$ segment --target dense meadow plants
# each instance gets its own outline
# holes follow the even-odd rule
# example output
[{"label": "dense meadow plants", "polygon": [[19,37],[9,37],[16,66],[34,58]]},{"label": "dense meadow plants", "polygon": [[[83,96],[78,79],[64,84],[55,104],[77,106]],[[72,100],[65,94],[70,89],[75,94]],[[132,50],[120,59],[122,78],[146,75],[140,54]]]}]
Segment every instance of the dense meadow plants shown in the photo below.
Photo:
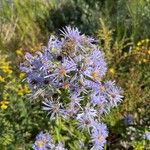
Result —
[{"label": "dense meadow plants", "polygon": [[138,149],[149,149],[150,144],[146,141],[143,135],[150,130],[149,127],[150,121],[149,114],[150,116],[149,102],[150,92],[149,94],[150,85],[149,79],[150,72],[149,67],[150,55],[149,51],[150,47],[150,39],[148,38],[143,39],[134,44],[131,37],[127,38],[126,33],[123,38],[114,37],[114,30],[109,26],[103,18],[100,18],[100,28],[97,33],[100,44],[100,49],[103,49],[106,55],[107,62],[108,66],[108,74],[106,75],[106,79],[110,78],[117,81],[118,85],[124,88],[124,99],[123,103],[116,108],[112,110],[110,114],[105,117],[105,120],[110,128],[110,135],[108,141],[108,147],[114,149],[120,148],[121,149],[127,149],[131,148]]},{"label": "dense meadow plants", "polygon": [[[103,77],[106,75],[107,67],[103,52],[100,50],[96,44],[96,40],[83,34],[76,28],[72,28],[68,26],[61,31],[63,37],[61,38],[52,35],[49,40],[48,45],[43,52],[36,52],[36,55],[34,56],[29,53],[25,54],[26,61],[20,65],[20,69],[27,74],[25,79],[28,83],[29,87],[32,91],[33,98],[40,96],[42,97],[43,110],[47,111],[50,117],[50,121],[57,120],[58,117],[60,117],[64,120],[77,120],[77,128],[83,132],[86,131],[88,132],[91,138],[90,140],[93,146],[88,146],[94,150],[100,150],[104,148],[108,134],[107,126],[102,121],[103,116],[109,112],[111,108],[116,107],[122,100],[122,92],[121,88],[116,86],[114,81],[109,80],[107,81],[103,81]],[[54,149],[58,149],[57,147],[63,146],[63,144],[59,142],[56,146],[51,143],[51,139],[49,134],[41,132],[37,136],[33,149],[36,150]]]}]

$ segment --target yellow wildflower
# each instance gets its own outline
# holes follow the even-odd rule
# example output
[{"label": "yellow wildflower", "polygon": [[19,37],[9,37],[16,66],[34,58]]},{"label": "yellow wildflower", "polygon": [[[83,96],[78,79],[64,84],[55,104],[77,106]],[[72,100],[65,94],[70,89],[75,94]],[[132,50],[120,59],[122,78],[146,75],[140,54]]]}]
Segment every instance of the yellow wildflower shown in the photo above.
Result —
[{"label": "yellow wildflower", "polygon": [[111,74],[114,74],[115,72],[114,68],[110,68],[109,71]]},{"label": "yellow wildflower", "polygon": [[138,51],[141,49],[138,47],[134,48]]},{"label": "yellow wildflower", "polygon": [[18,96],[23,96],[28,93],[30,92],[30,91],[26,85],[25,86],[20,88],[16,91]]},{"label": "yellow wildflower", "polygon": [[139,64],[141,64],[141,61],[139,61]]},{"label": "yellow wildflower", "polygon": [[147,44],[150,40],[148,39],[146,39]]},{"label": "yellow wildflower", "polygon": [[25,73],[20,73],[19,76],[20,79],[23,79],[25,77]]},{"label": "yellow wildflower", "polygon": [[150,48],[147,52],[150,56]]},{"label": "yellow wildflower", "polygon": [[134,150],[144,150],[144,146],[143,145],[139,143],[135,143],[134,148]]},{"label": "yellow wildflower", "polygon": [[1,68],[4,73],[11,74],[12,72],[12,70],[11,70],[9,65],[7,64],[3,64],[1,67]]},{"label": "yellow wildflower", "polygon": [[144,58],[143,61],[144,63],[148,62],[148,60]]},{"label": "yellow wildflower", "polygon": [[142,42],[140,40],[137,44],[137,46],[141,46],[142,44]]},{"label": "yellow wildflower", "polygon": [[0,105],[1,109],[5,110],[3,109],[7,109],[9,102],[5,100],[4,100],[0,102],[1,106]]},{"label": "yellow wildflower", "polygon": [[33,52],[35,51],[34,48],[31,48],[30,51]]},{"label": "yellow wildflower", "polygon": [[21,47],[20,49],[16,50],[16,54],[19,56],[22,56],[23,55]]},{"label": "yellow wildflower", "polygon": [[127,57],[128,56],[127,52],[124,52],[124,57]]},{"label": "yellow wildflower", "polygon": [[0,82],[4,82],[4,78],[0,75]]},{"label": "yellow wildflower", "polygon": [[141,40],[141,43],[144,43],[145,41],[146,40]]}]

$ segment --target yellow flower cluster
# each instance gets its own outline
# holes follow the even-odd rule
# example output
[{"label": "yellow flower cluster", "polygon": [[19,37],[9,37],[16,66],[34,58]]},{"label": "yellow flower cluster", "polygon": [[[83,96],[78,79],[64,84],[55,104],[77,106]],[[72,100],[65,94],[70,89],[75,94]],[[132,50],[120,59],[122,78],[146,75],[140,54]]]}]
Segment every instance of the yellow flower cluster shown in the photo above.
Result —
[{"label": "yellow flower cluster", "polygon": [[3,63],[2,65],[1,63],[0,69],[5,73],[9,75],[13,72],[12,71],[8,63]]},{"label": "yellow flower cluster", "polygon": [[0,74],[0,83],[5,81],[5,80]]},{"label": "yellow flower cluster", "polygon": [[28,93],[30,93],[30,91],[28,87],[26,86],[28,85],[26,85],[19,87],[16,91],[17,95],[19,96],[23,96]]},{"label": "yellow flower cluster", "polygon": [[43,45],[43,43],[39,43],[38,45],[35,45],[30,48],[30,52],[34,52],[42,49]]},{"label": "yellow flower cluster", "polygon": [[0,101],[0,108],[3,110],[7,109],[9,102],[5,100],[1,100],[3,101]]},{"label": "yellow flower cluster", "polygon": [[23,79],[25,77],[25,73],[20,73],[19,76],[20,79]]},{"label": "yellow flower cluster", "polygon": [[[31,53],[42,49],[43,45],[43,43],[38,43],[38,45],[34,45],[29,48],[29,50]],[[23,48],[19,48],[15,51],[17,56],[19,57],[23,56],[23,54],[27,51]]]},{"label": "yellow flower cluster", "polygon": [[137,46],[142,46],[150,42],[150,39],[144,39],[146,40],[142,40],[137,43]]},{"label": "yellow flower cluster", "polygon": [[23,51],[21,47],[20,49],[18,49],[17,48],[16,53],[18,57],[23,55]]},{"label": "yellow flower cluster", "polygon": [[144,39],[146,40],[142,40],[138,42],[136,46],[133,50],[134,53],[138,55],[138,60],[139,64],[146,63],[150,61],[150,39]]},{"label": "yellow flower cluster", "polygon": [[110,74],[114,75],[115,73],[115,69],[114,68],[110,68],[109,71]]}]

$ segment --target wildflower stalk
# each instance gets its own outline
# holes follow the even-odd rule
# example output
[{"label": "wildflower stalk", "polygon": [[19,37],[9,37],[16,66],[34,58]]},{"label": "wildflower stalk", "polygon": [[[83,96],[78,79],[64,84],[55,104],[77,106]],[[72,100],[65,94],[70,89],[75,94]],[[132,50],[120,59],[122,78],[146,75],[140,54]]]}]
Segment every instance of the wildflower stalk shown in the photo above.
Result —
[{"label": "wildflower stalk", "polygon": [[[116,86],[114,81],[101,81],[105,75],[107,70],[107,66],[103,52],[99,49],[97,45],[95,44],[96,40],[83,34],[76,28],[67,27],[61,30],[63,37],[60,41],[57,37],[51,36],[47,47],[45,47],[44,52],[38,52],[34,57],[28,52],[25,57],[27,61],[20,66],[21,70],[26,73],[26,79],[34,97],[40,95],[44,98],[43,105],[43,110],[47,111],[49,116],[50,116],[50,120],[55,120],[57,125],[61,128],[61,119],[66,120],[77,120],[77,129],[88,131],[89,135],[93,144],[92,149],[96,150],[100,150],[104,149],[104,147],[108,133],[106,125],[101,121],[102,116],[106,113],[110,111],[111,108],[116,107],[122,100],[122,90]],[[58,141],[61,141],[61,137],[59,133],[60,129],[55,127],[56,132]],[[39,91],[43,91],[40,94]]]}]

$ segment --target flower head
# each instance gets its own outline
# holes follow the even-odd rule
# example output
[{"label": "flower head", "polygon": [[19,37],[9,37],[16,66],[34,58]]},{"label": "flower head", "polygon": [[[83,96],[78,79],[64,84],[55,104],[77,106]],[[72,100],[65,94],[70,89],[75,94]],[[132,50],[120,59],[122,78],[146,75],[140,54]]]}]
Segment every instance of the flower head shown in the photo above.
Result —
[{"label": "flower head", "polygon": [[56,102],[48,100],[45,100],[43,103],[44,107],[43,105],[43,110],[44,110],[48,111],[48,115],[50,115],[50,118],[51,120],[56,119],[56,116],[60,116],[59,115],[64,117],[65,115],[65,111],[62,106],[62,104],[57,101]]},{"label": "flower head", "polygon": [[47,150],[51,148],[52,147],[51,138],[49,134],[47,133],[43,134],[45,133],[41,132],[36,136],[36,140],[35,143],[34,143],[32,148],[34,149],[32,150]]},{"label": "flower head", "polygon": [[94,122],[93,124],[93,128],[91,132],[91,137],[93,144],[93,145],[92,149],[95,150],[103,150],[104,146],[104,145],[106,142],[106,138],[108,135],[108,133],[107,128],[105,124],[101,123]]},{"label": "flower head", "polygon": [[110,81],[106,81],[104,84],[105,90],[106,88],[107,98],[109,102],[110,107],[114,107],[118,105],[118,103],[122,101],[123,96],[121,95],[122,91],[122,89],[121,88],[116,86],[115,83],[115,82]]},{"label": "flower head", "polygon": [[79,113],[76,118],[76,119],[78,122],[78,128],[84,129],[88,129],[88,131],[90,127],[91,127],[95,117],[97,116],[96,111],[94,108],[90,107],[90,105],[87,105],[82,113]]},{"label": "flower head", "polygon": [[150,140],[150,132],[148,131],[146,131],[144,137],[146,138],[144,139]]},{"label": "flower head", "polygon": [[124,116],[123,121],[125,125],[131,125],[133,122],[133,116],[130,114],[126,114],[128,115]]},{"label": "flower head", "polygon": [[56,145],[55,150],[67,150],[66,147],[65,149],[63,143],[60,142]]},{"label": "flower head", "polygon": [[9,102],[5,100],[4,100],[0,102],[0,106],[1,104],[0,108],[3,110],[7,109]]}]

